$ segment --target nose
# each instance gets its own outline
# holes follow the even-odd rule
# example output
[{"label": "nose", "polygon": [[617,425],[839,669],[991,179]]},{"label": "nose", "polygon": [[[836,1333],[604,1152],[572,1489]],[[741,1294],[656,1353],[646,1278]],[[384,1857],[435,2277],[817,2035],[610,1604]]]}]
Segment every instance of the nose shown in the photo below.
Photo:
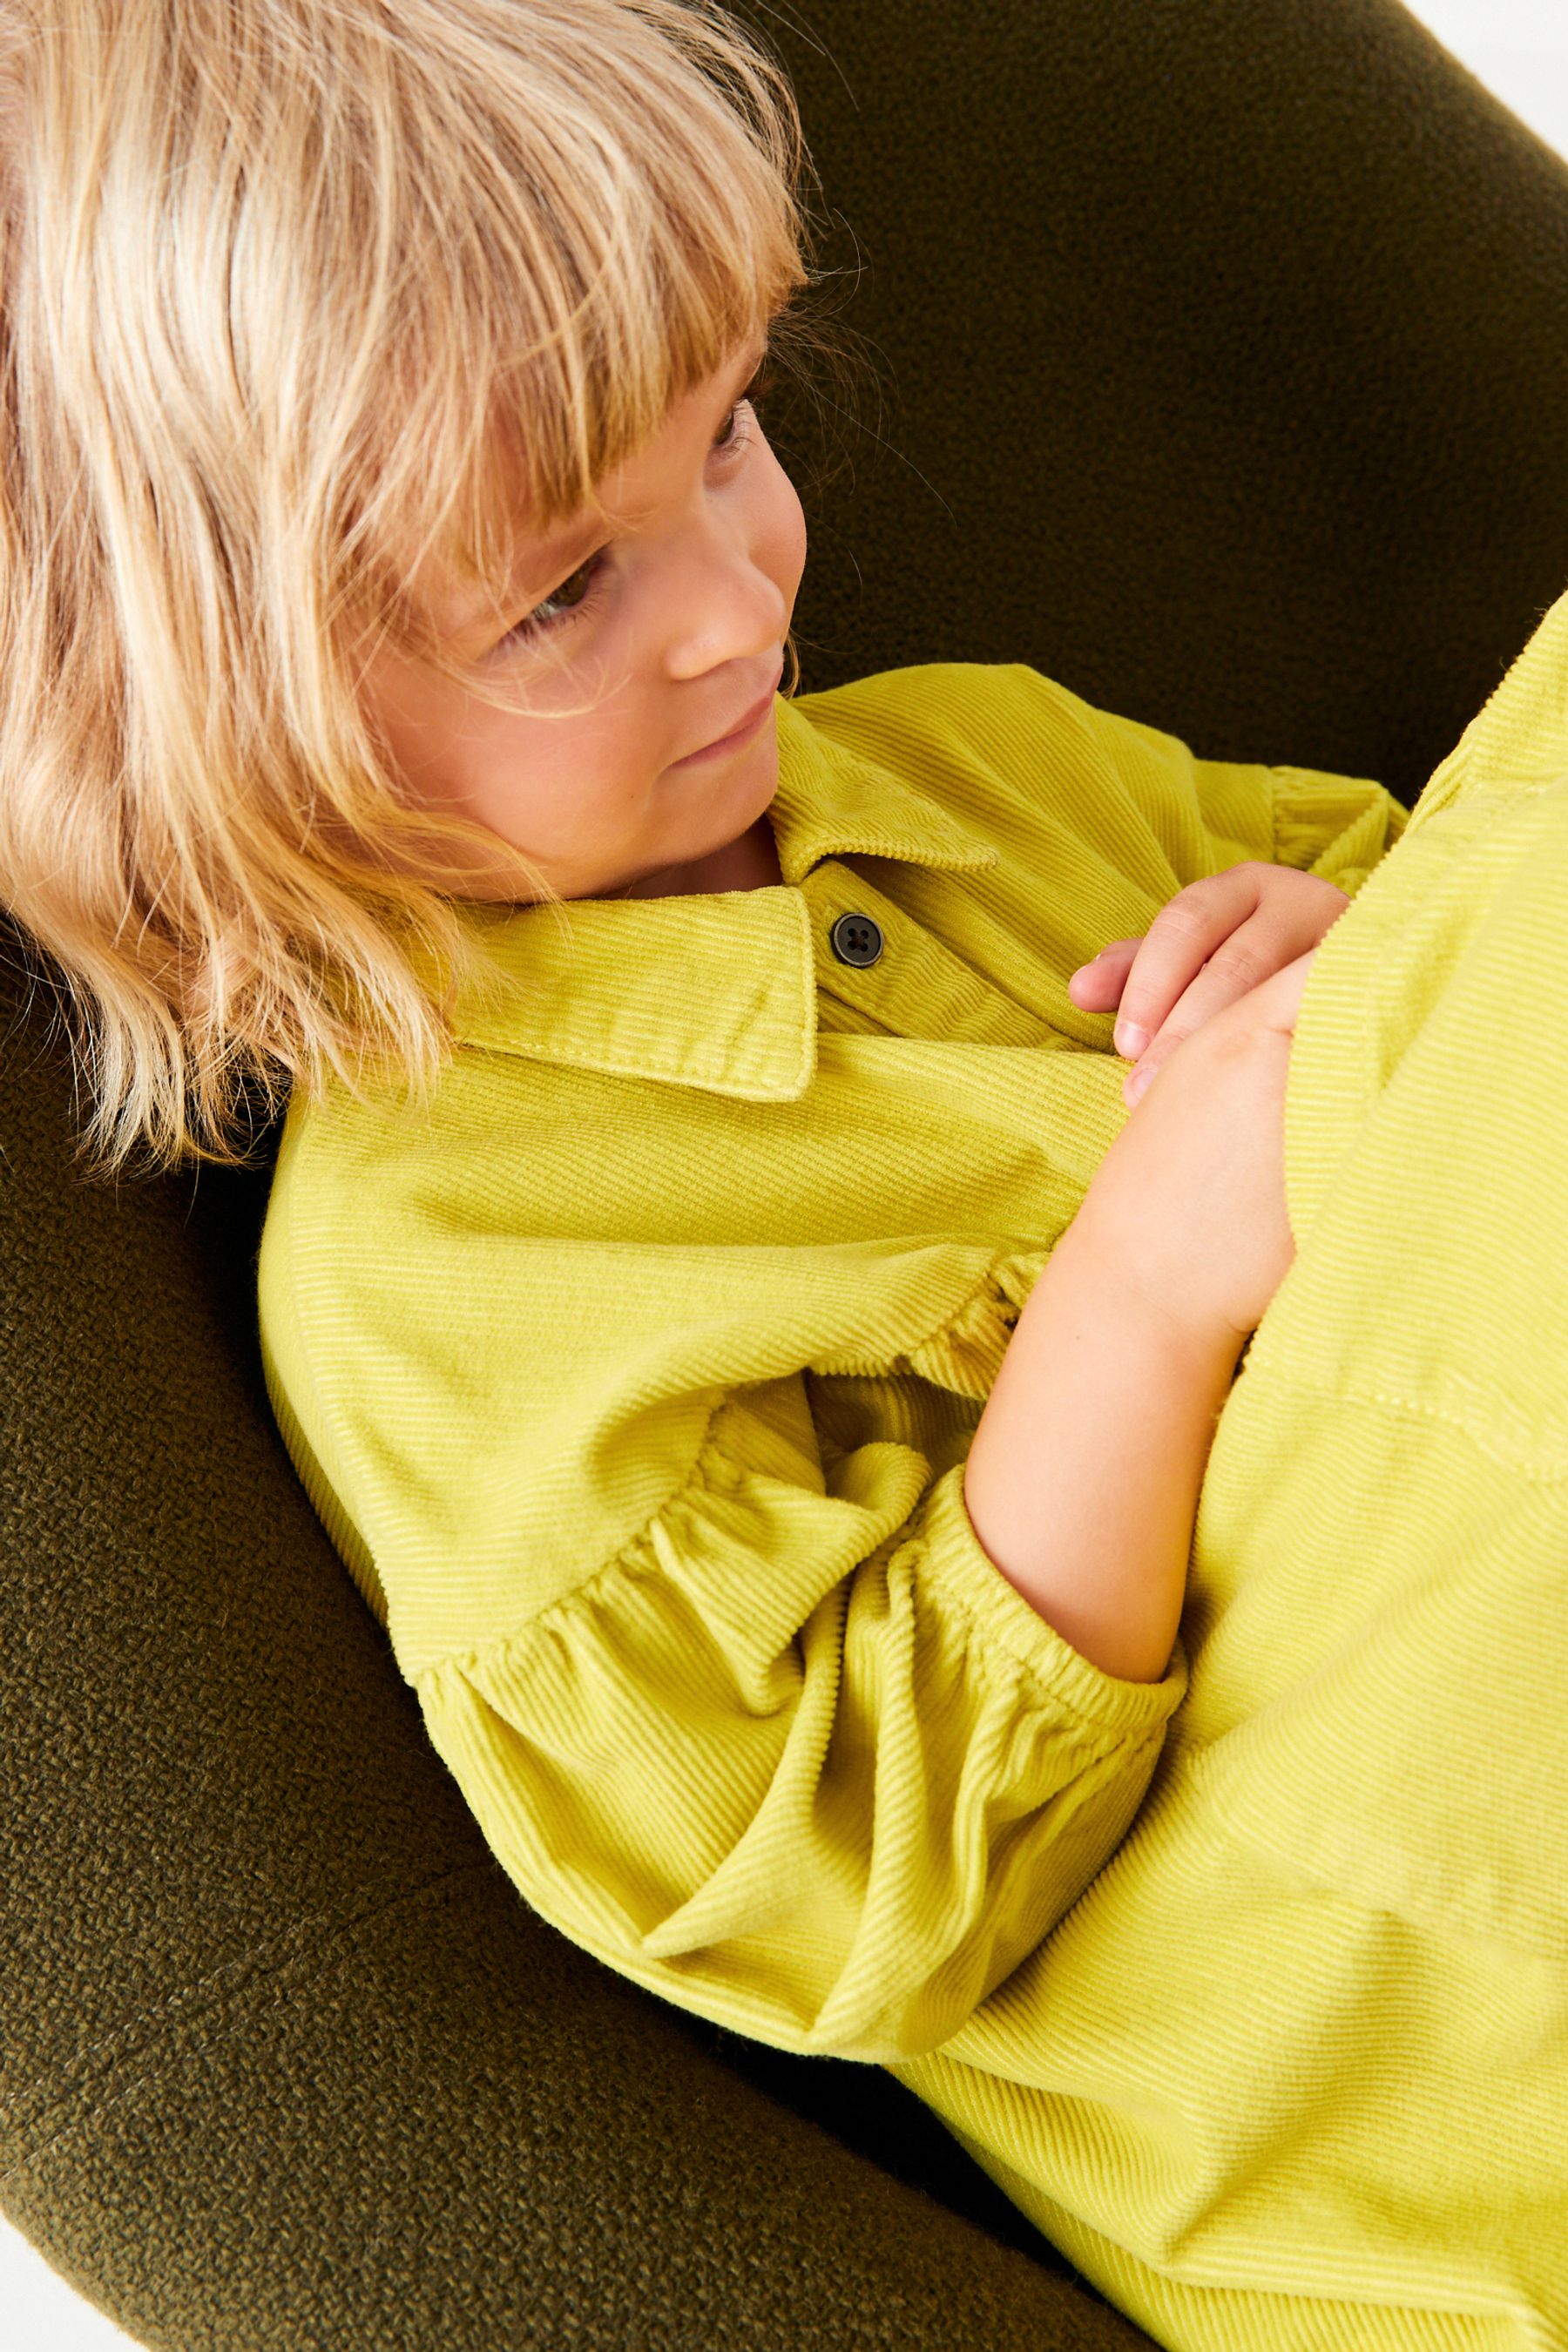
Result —
[{"label": "nose", "polygon": [[669,675],[677,680],[700,677],[731,661],[769,655],[781,646],[789,625],[791,600],[769,562],[767,544],[736,528],[711,521],[695,530],[679,560],[679,575],[670,581],[672,627],[667,660]]}]

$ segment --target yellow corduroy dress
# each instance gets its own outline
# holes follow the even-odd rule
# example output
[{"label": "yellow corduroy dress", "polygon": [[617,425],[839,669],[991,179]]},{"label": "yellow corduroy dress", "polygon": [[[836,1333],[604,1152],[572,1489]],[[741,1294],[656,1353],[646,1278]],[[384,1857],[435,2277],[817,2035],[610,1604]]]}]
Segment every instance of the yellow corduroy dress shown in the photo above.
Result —
[{"label": "yellow corduroy dress", "polygon": [[[419,1698],[430,1736],[522,1896],[569,1937],[657,1995],[770,2043],[889,2066],[1104,2294],[1176,2352],[1519,2352],[1568,2342],[1568,599],[1563,599],[1410,815],[1374,782],[1204,759],[1021,667],[921,666],[779,704],[778,887],[715,895],[468,909],[498,985],[458,1002],[459,1048],[427,1114],[339,1090],[289,1110],[262,1238],[258,1311],[268,1392],[291,1458]],[[1353,898],[1317,954],[1297,1027],[1284,1124],[1295,1260],[1239,1367],[1209,1457],[1179,1639],[1162,1683],[1121,1682],[1074,1653],[993,1568],[966,1517],[962,1463],[1019,1308],[1125,1117],[1109,1016],[1072,1006],[1068,975],[1194,880],[1250,857],[1311,868]]]}]

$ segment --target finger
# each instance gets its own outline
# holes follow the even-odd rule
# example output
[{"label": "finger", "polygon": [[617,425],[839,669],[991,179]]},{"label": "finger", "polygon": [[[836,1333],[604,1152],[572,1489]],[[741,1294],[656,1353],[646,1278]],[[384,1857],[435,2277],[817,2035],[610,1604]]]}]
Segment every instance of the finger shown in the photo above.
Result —
[{"label": "finger", "polygon": [[1122,1093],[1125,1106],[1130,1109],[1135,1106],[1170,1055],[1168,1052],[1161,1052],[1152,1047],[1129,1072],[1123,1082]]},{"label": "finger", "polygon": [[1306,987],[1320,948],[1315,946],[1279,970],[1257,990],[1253,1012],[1269,1025],[1293,1036]]},{"label": "finger", "polygon": [[[1195,1031],[1279,974],[1278,930],[1250,923],[1221,942],[1192,983],[1181,992],[1168,1015],[1144,1047],[1131,1051],[1122,1044],[1123,1021],[1119,1020],[1116,1031],[1118,1052],[1151,1076]],[[1136,1093],[1126,1092],[1128,1103],[1137,1100]]]},{"label": "finger", "polygon": [[1188,991],[1198,982],[1209,959],[1226,948],[1227,962],[1205,992],[1206,1004],[1185,1024],[1188,1030],[1258,982],[1273,964],[1245,940],[1245,928],[1261,903],[1260,868],[1249,861],[1187,887],[1160,910],[1141,945],[1124,982],[1115,1034],[1116,1051],[1127,1060],[1143,1054]]},{"label": "finger", "polygon": [[1137,1046],[1135,1030],[1122,1045],[1126,1012],[1116,1025],[1117,1045],[1124,1058],[1138,1061],[1141,1067],[1152,1055],[1165,1060],[1187,1036],[1229,1006],[1252,993],[1279,970],[1278,933],[1254,925],[1245,925],[1220,944],[1194,978],[1178,995],[1168,1014],[1144,1045]]},{"label": "finger", "polygon": [[1105,1011],[1116,1003],[1122,992],[1127,971],[1142,940],[1141,936],[1110,943],[1091,961],[1068,976],[1068,988],[1070,1000],[1083,1010]]},{"label": "finger", "polygon": [[[1261,1020],[1268,1025],[1293,1037],[1300,1005],[1317,951],[1316,946],[1278,971],[1247,992],[1247,1020]],[[1152,1045],[1123,1081],[1123,1102],[1131,1109],[1184,1038],[1175,1034],[1173,1021]]]}]

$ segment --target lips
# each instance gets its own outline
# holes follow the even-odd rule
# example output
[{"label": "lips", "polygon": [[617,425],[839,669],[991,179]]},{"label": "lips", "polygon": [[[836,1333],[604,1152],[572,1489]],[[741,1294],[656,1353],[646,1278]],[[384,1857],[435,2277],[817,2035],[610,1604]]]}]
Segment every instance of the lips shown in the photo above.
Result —
[{"label": "lips", "polygon": [[694,748],[685,758],[696,757],[698,753],[713,748],[754,723],[770,705],[782,677],[783,663],[782,657],[772,679],[762,694],[719,735]]}]

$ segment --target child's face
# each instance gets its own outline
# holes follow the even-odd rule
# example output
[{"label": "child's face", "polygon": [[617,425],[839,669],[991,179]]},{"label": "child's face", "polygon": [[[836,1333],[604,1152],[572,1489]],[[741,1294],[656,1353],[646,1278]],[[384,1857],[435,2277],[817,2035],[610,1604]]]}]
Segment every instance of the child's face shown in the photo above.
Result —
[{"label": "child's face", "polygon": [[[522,852],[563,898],[666,894],[727,885],[718,856],[756,824],[777,789],[777,742],[772,699],[805,558],[805,528],[799,499],[742,395],[763,353],[743,352],[673,407],[658,436],[595,485],[607,516],[529,541],[500,627],[446,595],[428,598],[453,650],[478,675],[518,685],[528,711],[499,710],[417,659],[382,648],[363,674],[367,712],[419,803],[475,819]],[[518,899],[517,879],[477,871],[465,897]],[[693,757],[751,717],[766,697],[762,720],[735,743]],[[573,614],[528,638],[516,624]]]}]

